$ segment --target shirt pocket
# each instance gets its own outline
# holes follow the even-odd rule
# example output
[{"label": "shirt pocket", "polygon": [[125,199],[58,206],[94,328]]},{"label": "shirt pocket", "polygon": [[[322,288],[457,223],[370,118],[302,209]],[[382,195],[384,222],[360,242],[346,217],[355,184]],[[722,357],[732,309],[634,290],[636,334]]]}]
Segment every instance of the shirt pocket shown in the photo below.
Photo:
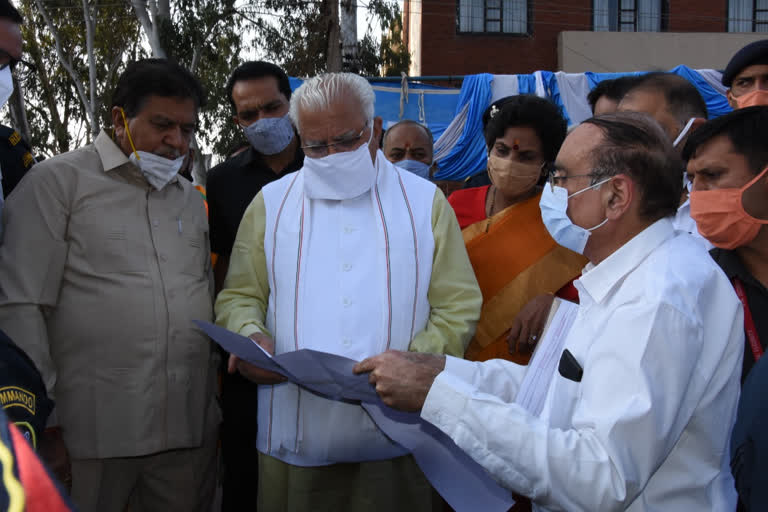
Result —
[{"label": "shirt pocket", "polygon": [[106,221],[102,223],[88,223],[80,233],[85,249],[85,257],[95,271],[101,273],[142,273],[148,271],[147,249],[145,237],[139,232],[138,227],[134,226]]},{"label": "shirt pocket", "polygon": [[550,411],[549,423],[551,427],[564,429],[568,429],[572,427],[572,418],[582,394],[582,388],[581,383],[566,378],[561,375],[556,371],[553,384],[552,404]]},{"label": "shirt pocket", "polygon": [[181,273],[198,277],[202,277],[206,275],[210,257],[209,248],[209,232],[206,220],[194,215],[186,215],[181,218],[179,229],[181,235],[179,238],[179,246],[176,252],[179,259]]}]

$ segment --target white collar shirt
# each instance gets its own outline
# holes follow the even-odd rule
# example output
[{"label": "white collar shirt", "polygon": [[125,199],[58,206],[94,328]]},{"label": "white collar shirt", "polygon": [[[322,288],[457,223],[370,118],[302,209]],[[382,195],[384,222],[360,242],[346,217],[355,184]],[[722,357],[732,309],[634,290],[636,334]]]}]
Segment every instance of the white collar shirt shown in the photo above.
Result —
[{"label": "white collar shirt", "polygon": [[657,510],[735,510],[736,497],[729,467],[728,439],[735,414],[743,349],[743,319],[741,306],[728,281],[702,247],[688,235],[675,232],[671,218],[654,223],[596,266],[589,264],[576,284],[582,305],[564,344],[584,370],[580,383],[554,373],[541,415],[535,417],[514,401],[526,368],[500,359],[478,364],[449,357],[444,371],[435,379],[420,415],[441,429],[507,488],[532,499],[535,510],[627,510],[635,512]]}]

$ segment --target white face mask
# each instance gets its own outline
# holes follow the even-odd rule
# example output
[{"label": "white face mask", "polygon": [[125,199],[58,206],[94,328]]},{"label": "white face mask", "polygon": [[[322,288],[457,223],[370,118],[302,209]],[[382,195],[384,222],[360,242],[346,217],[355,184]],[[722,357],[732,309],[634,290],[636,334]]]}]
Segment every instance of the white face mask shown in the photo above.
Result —
[{"label": "white face mask", "polygon": [[374,184],[377,172],[371,157],[369,145],[372,138],[373,130],[371,121],[371,133],[367,143],[352,151],[331,154],[321,158],[311,158],[305,156],[303,169],[305,194],[311,199],[323,199],[342,200],[355,198],[368,191]]},{"label": "white face mask", "polygon": [[155,188],[159,191],[166,186],[177,174],[184,162],[185,158],[183,155],[173,160],[147,152],[141,151],[136,151],[129,156],[129,160],[138,166],[141,170],[146,180]]},{"label": "white face mask", "polygon": [[599,182],[569,195],[567,189],[557,186],[553,190],[549,184],[545,185],[540,201],[540,208],[543,221],[549,233],[558,244],[582,255],[589,238],[593,231],[603,226],[608,220],[607,218],[596,226],[588,229],[575,225],[567,215],[568,201],[571,198],[588,190],[597,188],[612,178],[607,178]]},{"label": "white face mask", "polygon": [[288,114],[284,116],[275,118],[264,118],[260,119],[243,129],[246,137],[254,148],[260,153],[264,155],[273,155],[279,153],[284,150],[293,139],[295,135],[294,129]]},{"label": "white face mask", "polygon": [[0,71],[0,108],[6,104],[12,94],[14,89],[12,76],[10,66]]}]

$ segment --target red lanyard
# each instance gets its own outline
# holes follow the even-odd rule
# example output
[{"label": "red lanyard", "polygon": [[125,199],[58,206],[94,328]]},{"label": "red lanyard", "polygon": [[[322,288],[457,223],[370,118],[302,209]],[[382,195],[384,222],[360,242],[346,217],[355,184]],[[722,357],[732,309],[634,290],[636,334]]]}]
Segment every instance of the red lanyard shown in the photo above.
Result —
[{"label": "red lanyard", "polygon": [[762,347],[748,303],[746,293],[742,283],[737,277],[733,277],[733,285],[736,292],[743,305],[744,313],[744,322],[745,332],[755,360],[756,362],[762,356],[764,351]]}]

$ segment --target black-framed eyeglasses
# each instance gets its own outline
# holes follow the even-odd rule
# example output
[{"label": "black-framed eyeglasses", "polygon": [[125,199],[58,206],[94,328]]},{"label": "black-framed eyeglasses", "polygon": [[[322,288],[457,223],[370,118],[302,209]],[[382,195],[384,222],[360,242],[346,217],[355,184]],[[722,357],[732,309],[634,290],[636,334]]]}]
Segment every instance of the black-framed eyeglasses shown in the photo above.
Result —
[{"label": "black-framed eyeglasses", "polygon": [[306,156],[313,158],[319,158],[327,156],[329,153],[330,148],[336,148],[340,152],[344,152],[353,150],[362,137],[369,125],[365,125],[359,134],[341,139],[334,143],[310,145],[301,146]]},{"label": "black-framed eyeglasses", "polygon": [[566,180],[574,178],[587,177],[594,177],[594,173],[565,176],[558,176],[558,171],[553,162],[546,162],[542,165],[546,172],[548,185],[554,190],[554,187],[564,187]]}]

